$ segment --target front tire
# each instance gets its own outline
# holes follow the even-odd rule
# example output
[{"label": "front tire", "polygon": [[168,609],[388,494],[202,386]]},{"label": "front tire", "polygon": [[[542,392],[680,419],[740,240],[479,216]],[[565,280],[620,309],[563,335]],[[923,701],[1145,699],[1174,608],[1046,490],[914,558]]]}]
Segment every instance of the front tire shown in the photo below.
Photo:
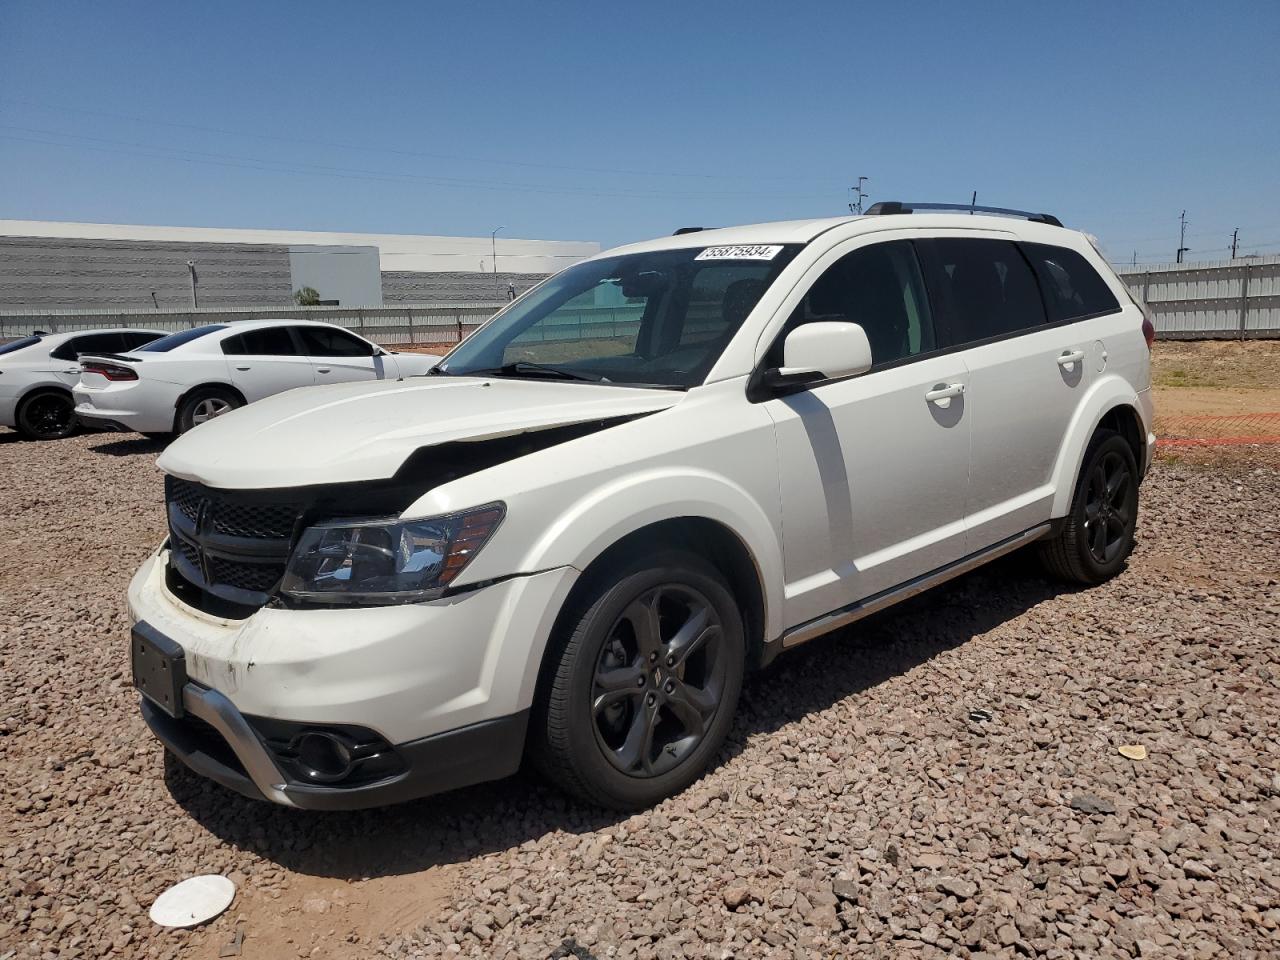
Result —
[{"label": "front tire", "polygon": [[683,789],[701,775],[723,743],[733,719],[745,669],[745,634],[737,603],[722,574],[698,555],[674,550],[603,570],[562,618],[553,641],[551,671],[535,719],[535,760],[549,780],[588,802],[617,810],[641,810]]},{"label": "front tire", "polygon": [[1120,573],[1133,549],[1139,502],[1139,475],[1132,448],[1121,435],[1108,429],[1098,429],[1087,448],[1068,517],[1057,535],[1041,545],[1040,557],[1047,570],[1060,579],[1090,585],[1101,583]]},{"label": "front tire", "polygon": [[70,394],[62,390],[46,389],[35,391],[23,400],[17,412],[16,425],[19,432],[28,439],[41,440],[63,439],[76,431],[78,424],[74,411],[74,401]]},{"label": "front tire", "polygon": [[203,388],[193,392],[182,401],[176,419],[178,433],[182,434],[204,422],[222,415],[243,405],[242,400],[235,394],[223,388]]}]

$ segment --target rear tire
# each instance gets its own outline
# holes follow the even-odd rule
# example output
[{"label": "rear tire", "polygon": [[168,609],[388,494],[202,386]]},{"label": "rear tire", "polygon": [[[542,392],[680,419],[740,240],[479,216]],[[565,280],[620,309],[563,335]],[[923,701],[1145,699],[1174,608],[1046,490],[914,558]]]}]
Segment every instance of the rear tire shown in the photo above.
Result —
[{"label": "rear tire", "polygon": [[79,425],[74,412],[74,400],[68,392],[55,389],[43,389],[34,391],[22,400],[16,415],[16,425],[19,432],[28,439],[41,440],[61,439],[74,434]]},{"label": "rear tire", "polygon": [[723,743],[734,718],[745,666],[745,634],[737,603],[722,573],[696,554],[671,550],[605,568],[563,614],[558,624],[533,722],[533,757],[545,777],[589,803],[619,810],[640,810],[680,791],[701,775]]},{"label": "rear tire", "polygon": [[1139,505],[1139,475],[1132,448],[1121,435],[1109,429],[1099,429],[1092,438],[1086,452],[1066,522],[1056,536],[1040,545],[1040,558],[1046,569],[1060,579],[1090,585],[1101,583],[1121,572],[1133,548]]},{"label": "rear tire", "polygon": [[239,396],[226,388],[208,387],[195,390],[182,401],[176,418],[178,434],[182,434],[204,422],[222,415],[243,405]]}]

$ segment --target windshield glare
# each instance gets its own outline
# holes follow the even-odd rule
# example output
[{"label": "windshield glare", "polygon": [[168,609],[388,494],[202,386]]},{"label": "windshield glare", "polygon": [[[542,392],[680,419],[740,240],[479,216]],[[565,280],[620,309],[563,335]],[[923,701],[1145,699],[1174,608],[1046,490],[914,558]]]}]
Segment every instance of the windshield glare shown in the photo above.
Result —
[{"label": "windshield glare", "polygon": [[540,285],[458,346],[440,367],[447,374],[578,379],[614,384],[688,388],[700,384],[761,296],[799,247],[772,247],[769,259],[697,258],[704,248],[669,250],[605,258],[576,265]]},{"label": "windshield glare", "polygon": [[136,348],[134,352],[168,352],[184,344],[211,333],[228,328],[226,324],[210,324],[178,332],[158,339]]}]

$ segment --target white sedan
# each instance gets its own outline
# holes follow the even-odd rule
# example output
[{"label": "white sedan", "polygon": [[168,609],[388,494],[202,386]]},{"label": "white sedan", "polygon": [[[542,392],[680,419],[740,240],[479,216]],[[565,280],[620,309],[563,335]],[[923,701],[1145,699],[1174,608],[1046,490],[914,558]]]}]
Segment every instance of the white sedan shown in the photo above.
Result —
[{"label": "white sedan", "polygon": [[71,388],[79,381],[81,372],[78,360],[79,354],[128,351],[164,336],[162,331],[116,328],[50,334],[38,333],[0,345],[0,425],[14,428],[30,439],[50,440],[69,436],[77,427]]},{"label": "white sedan", "polygon": [[318,384],[368,380],[394,380],[427,373],[440,359],[434,355],[393,353],[341,327],[324,323],[294,320],[264,320],[200,326],[164,337],[131,352],[83,356],[80,380],[74,391],[76,416],[87,426],[152,434],[181,433],[240,406],[291,389]]}]

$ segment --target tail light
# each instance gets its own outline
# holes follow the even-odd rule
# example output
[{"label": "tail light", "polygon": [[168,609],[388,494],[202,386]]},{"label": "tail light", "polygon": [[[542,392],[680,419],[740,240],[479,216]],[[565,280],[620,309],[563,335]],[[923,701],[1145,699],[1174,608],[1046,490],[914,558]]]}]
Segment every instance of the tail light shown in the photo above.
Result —
[{"label": "tail light", "polygon": [[81,363],[82,373],[97,373],[109,381],[117,382],[124,381],[138,381],[138,375],[134,370],[126,366],[96,361]]},{"label": "tail light", "polygon": [[1141,327],[1148,349],[1152,349],[1156,338],[1156,334],[1153,322],[1145,310]]}]

